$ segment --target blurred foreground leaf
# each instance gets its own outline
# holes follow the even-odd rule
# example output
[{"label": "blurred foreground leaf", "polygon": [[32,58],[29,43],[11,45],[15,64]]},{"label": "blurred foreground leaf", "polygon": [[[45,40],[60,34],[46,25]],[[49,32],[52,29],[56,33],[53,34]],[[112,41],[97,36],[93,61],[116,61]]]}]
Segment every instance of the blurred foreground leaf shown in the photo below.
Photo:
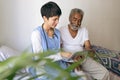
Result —
[{"label": "blurred foreground leaf", "polygon": [[[37,77],[40,76],[47,75],[45,76],[49,77],[50,80],[76,80],[81,77],[79,76],[80,77],[76,76],[71,76],[70,72],[77,66],[82,63],[84,59],[88,56],[89,52],[85,51],[79,52],[78,53],[85,56],[84,58],[75,63],[71,65],[66,69],[62,69],[58,64],[54,62],[50,59],[45,58],[45,57],[56,53],[53,51],[49,51],[41,53],[36,54],[27,52],[26,50],[25,52],[24,52],[19,56],[11,57],[4,61],[0,62],[0,80],[13,80],[18,73],[22,75],[23,76],[19,78],[19,80],[23,77],[27,76],[29,75],[29,80],[33,80],[35,78],[31,76],[30,75],[31,74],[27,73],[21,72],[22,69],[26,69],[26,67],[30,66],[37,67],[42,69],[43,66],[47,66],[53,70],[53,73],[57,72],[57,74],[55,74],[55,76],[50,72],[49,71],[43,74],[39,75],[37,75]],[[35,58],[34,60],[32,59]]]}]

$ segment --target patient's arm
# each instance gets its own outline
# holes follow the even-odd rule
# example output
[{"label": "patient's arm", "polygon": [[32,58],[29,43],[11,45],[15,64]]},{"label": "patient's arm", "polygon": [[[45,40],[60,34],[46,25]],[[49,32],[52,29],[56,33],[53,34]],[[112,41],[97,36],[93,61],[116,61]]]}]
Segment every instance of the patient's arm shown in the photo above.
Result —
[{"label": "patient's arm", "polygon": [[92,56],[92,59],[95,55],[95,51],[92,49],[91,44],[89,40],[87,40],[86,42],[85,40],[84,46],[85,50],[90,51],[89,54],[91,58]]},{"label": "patient's arm", "polygon": [[90,41],[88,39],[86,42],[85,40],[84,46],[85,50],[91,50],[92,49],[91,46]]}]

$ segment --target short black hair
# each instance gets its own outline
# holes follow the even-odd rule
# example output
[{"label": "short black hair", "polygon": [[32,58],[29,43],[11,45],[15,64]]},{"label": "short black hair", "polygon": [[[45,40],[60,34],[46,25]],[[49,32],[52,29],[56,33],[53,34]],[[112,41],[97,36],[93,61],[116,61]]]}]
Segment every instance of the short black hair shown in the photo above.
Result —
[{"label": "short black hair", "polygon": [[49,1],[51,2],[48,2],[41,7],[41,14],[42,18],[43,16],[47,17],[47,19],[50,17],[56,16],[60,16],[62,13],[60,8],[55,2]]}]

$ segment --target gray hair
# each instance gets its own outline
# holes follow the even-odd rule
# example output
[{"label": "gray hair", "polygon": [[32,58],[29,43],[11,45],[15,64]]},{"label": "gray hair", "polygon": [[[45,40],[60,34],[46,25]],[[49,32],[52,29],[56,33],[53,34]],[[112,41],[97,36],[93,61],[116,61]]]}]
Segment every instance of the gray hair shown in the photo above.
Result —
[{"label": "gray hair", "polygon": [[72,9],[70,13],[69,18],[69,20],[74,13],[78,13],[82,15],[83,17],[84,13],[81,9],[77,8],[73,8],[75,9]]}]

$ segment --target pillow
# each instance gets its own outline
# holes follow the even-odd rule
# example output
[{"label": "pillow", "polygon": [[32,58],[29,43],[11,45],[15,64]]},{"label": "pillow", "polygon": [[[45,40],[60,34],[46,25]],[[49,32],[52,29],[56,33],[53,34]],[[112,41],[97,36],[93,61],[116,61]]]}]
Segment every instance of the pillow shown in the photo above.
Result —
[{"label": "pillow", "polygon": [[3,53],[0,51],[0,61],[2,61],[6,59]]},{"label": "pillow", "polygon": [[[5,45],[4,45],[0,47],[0,61],[3,61],[10,57],[15,56],[19,56],[20,54],[20,52],[12,48]],[[14,80],[19,80],[17,79],[24,80],[24,79],[27,80],[26,78],[30,77],[28,75],[30,74],[26,73],[26,68],[24,68],[22,69],[21,70],[17,72],[16,77],[15,75]],[[10,66],[11,66],[11,65],[10,64]]]},{"label": "pillow", "polygon": [[8,58],[13,56],[17,56],[20,55],[20,52],[14,49],[4,45],[0,47],[0,61],[6,60]]},{"label": "pillow", "polygon": [[98,46],[94,45],[92,47],[95,51],[98,58],[101,64],[106,67],[106,68],[119,76],[120,76],[120,51],[111,50],[103,47],[102,46]]}]

